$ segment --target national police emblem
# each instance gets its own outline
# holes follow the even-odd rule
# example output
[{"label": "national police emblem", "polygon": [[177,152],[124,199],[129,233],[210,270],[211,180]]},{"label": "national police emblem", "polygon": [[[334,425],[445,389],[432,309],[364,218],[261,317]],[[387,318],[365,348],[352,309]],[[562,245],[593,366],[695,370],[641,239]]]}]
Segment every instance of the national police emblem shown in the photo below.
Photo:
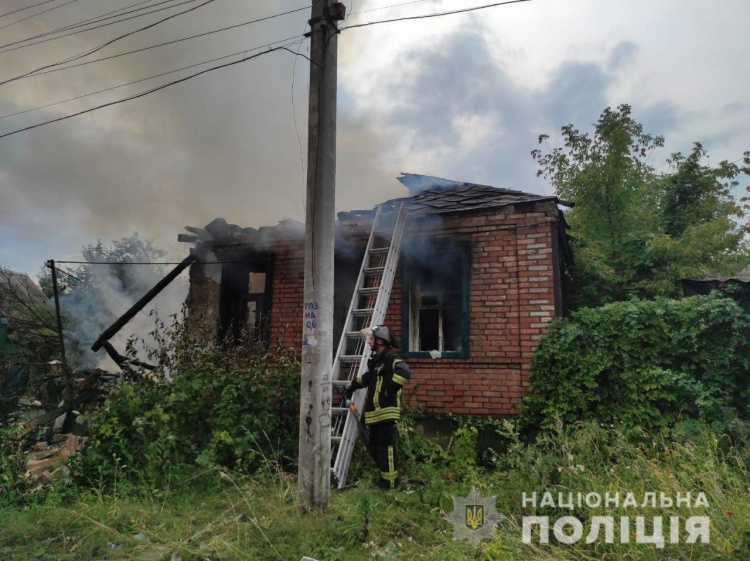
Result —
[{"label": "national police emblem", "polygon": [[473,488],[466,498],[453,496],[454,510],[443,518],[454,526],[454,532],[453,539],[467,539],[475,548],[481,540],[494,538],[496,524],[504,518],[495,510],[496,500],[495,496],[484,498],[476,488]]}]

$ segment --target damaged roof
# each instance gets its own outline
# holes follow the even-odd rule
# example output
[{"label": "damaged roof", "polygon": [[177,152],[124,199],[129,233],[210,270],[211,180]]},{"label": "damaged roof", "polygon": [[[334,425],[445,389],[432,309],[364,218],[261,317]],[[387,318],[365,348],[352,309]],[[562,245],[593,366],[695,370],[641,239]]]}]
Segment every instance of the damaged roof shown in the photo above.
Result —
[{"label": "damaged roof", "polygon": [[[409,189],[410,196],[386,201],[382,205],[391,206],[404,201],[409,215],[452,214],[480,210],[495,209],[514,205],[550,201],[566,206],[572,206],[572,203],[558,199],[556,196],[542,195],[478,184],[448,180],[430,176],[403,173],[396,179]],[[217,218],[204,228],[185,227],[192,235],[179,234],[178,240],[184,242],[210,241],[222,244],[255,244],[266,239],[266,232],[284,230],[304,234],[304,224],[288,219],[283,220],[275,227],[245,228],[228,223],[223,219]],[[363,220],[370,221],[375,209],[344,211],[338,213],[339,224]]]},{"label": "damaged roof", "polygon": [[6,315],[10,313],[13,307],[14,303],[19,301],[29,305],[41,305],[48,304],[49,300],[42,291],[32,280],[27,274],[13,271],[8,269],[0,268],[0,315]]},{"label": "damaged roof", "polygon": [[533,194],[515,190],[464,182],[458,182],[434,177],[411,174],[403,174],[397,179],[410,189],[410,197],[392,200],[387,202],[405,202],[410,214],[437,214],[456,213],[496,208],[525,203],[551,201],[568,205],[554,196]]}]

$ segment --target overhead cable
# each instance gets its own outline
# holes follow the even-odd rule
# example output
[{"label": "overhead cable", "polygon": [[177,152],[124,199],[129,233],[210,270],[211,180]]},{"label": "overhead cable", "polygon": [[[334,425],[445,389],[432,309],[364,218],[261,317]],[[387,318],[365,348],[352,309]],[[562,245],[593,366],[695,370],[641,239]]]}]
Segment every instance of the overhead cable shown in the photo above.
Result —
[{"label": "overhead cable", "polygon": [[[40,72],[36,71],[33,73],[13,78],[0,82],[0,85],[13,81],[21,80],[40,76],[69,69],[96,63],[146,51],[153,49],[178,43],[245,26],[279,17],[304,10],[310,9],[310,5],[305,7],[299,8],[230,26],[194,35],[149,46],[88,61],[81,62],[58,68],[54,68]],[[297,39],[300,38],[296,36],[289,39]]]},{"label": "overhead cable", "polygon": [[390,5],[372,8],[366,10],[362,10],[350,13],[349,16],[354,16],[375,11],[379,11],[387,9],[420,3],[430,0],[412,0],[410,1]]},{"label": "overhead cable", "polygon": [[161,19],[148,25],[119,36],[106,42],[105,43],[87,51],[78,54],[58,62],[41,67],[22,75],[0,82],[1,85],[33,75],[41,71],[59,66],[82,58],[90,55],[122,39],[154,27],[162,23],[179,16],[193,11],[213,2],[215,0],[208,0],[198,5]]},{"label": "overhead cable", "polygon": [[1,18],[23,11],[42,5],[50,3],[55,1],[57,0],[46,0],[32,5],[17,9],[13,11],[2,14],[0,14],[0,18]]},{"label": "overhead cable", "polygon": [[[72,114],[19,129],[0,135],[0,139],[49,124],[65,120],[104,108],[142,97],[180,83],[209,72],[244,62],[275,51],[284,50],[296,56],[302,56],[288,48],[295,41],[299,40],[299,37],[292,37],[288,43],[240,60],[212,67],[183,78],[176,80],[137,94]],[[531,1],[529,0],[507,0],[507,1],[440,13],[383,20],[352,25],[344,27],[340,31],[374,25],[407,20],[424,19],[469,12],[500,6]],[[230,28],[246,25],[254,22],[247,22]],[[202,35],[218,32],[220,30],[216,30]],[[145,50],[156,47],[152,46],[140,50]],[[104,59],[97,59],[97,61],[90,61],[87,63],[96,62]],[[176,41],[177,42],[189,39],[184,38]],[[123,56],[129,52],[114,56]],[[285,14],[279,14],[265,19]],[[65,67],[59,70],[71,67]]]},{"label": "overhead cable", "polygon": [[19,129],[0,135],[0,139],[26,131],[65,120],[108,107],[146,96],[169,87],[189,80],[203,74],[245,62],[276,51],[284,50],[296,56],[302,56],[289,49],[287,45],[275,47],[254,55],[245,57],[240,60],[227,63],[209,68],[180,79],[164,84],[134,95],[61,117]]},{"label": "overhead cable", "polygon": [[[105,27],[145,16],[162,11],[172,9],[181,5],[197,1],[195,0],[187,0],[173,5],[176,0],[164,0],[157,3],[121,13],[125,8],[107,13],[71,24],[24,39],[0,45],[0,54],[14,51],[85,32]],[[165,4],[173,4],[172,5],[128,17],[122,17],[127,15],[159,6]],[[79,30],[54,37],[48,36],[70,31],[75,29]],[[117,20],[97,26],[96,24],[112,19]],[[136,6],[153,0],[145,0],[145,2],[140,2],[129,7]],[[84,29],[77,29],[88,25],[94,26]],[[38,41],[30,42],[36,39],[43,39]]]},{"label": "overhead cable", "polygon": [[507,0],[507,1],[461,9],[430,14],[403,17],[384,20],[380,20],[345,26],[339,30],[342,31],[349,29],[358,28],[381,24],[398,22],[403,21],[425,19],[445,16],[476,11],[489,8],[512,4],[532,1],[530,0]]},{"label": "overhead cable", "polygon": [[[142,82],[161,77],[214,62],[266,48],[287,42],[294,38],[288,38],[263,45],[241,50],[233,53],[210,59],[164,72],[110,87],[69,98],[44,105],[0,116],[0,120],[11,117],[43,109],[99,94]],[[306,55],[296,52],[297,55],[310,60]],[[300,41],[305,39],[302,35]]]},{"label": "overhead cable", "polygon": [[12,26],[36,17],[46,13],[60,8],[72,3],[76,2],[78,0],[69,0],[64,3],[57,6],[52,7],[42,11],[13,22],[4,26],[0,27],[0,30],[5,29]]}]

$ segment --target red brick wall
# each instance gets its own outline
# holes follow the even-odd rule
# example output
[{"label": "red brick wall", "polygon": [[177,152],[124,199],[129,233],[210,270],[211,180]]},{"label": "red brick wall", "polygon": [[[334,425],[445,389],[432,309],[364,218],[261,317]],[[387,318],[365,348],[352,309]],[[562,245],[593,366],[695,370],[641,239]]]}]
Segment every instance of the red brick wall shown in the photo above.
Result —
[{"label": "red brick wall", "polygon": [[[513,214],[513,207],[477,215],[413,221],[404,236],[404,243],[415,237],[449,237],[471,241],[470,304],[470,355],[468,359],[407,358],[413,377],[404,392],[406,401],[413,406],[420,406],[431,412],[450,412],[461,414],[504,416],[513,414],[528,386],[528,374],[532,356],[538,340],[555,314],[553,238],[558,212],[552,203],[537,204],[533,212]],[[270,325],[271,346],[281,343],[283,347],[300,350],[303,314],[304,256],[302,240],[280,239],[273,244],[276,250]],[[393,289],[386,321],[402,342],[402,284],[399,270]]]},{"label": "red brick wall", "polygon": [[[406,358],[412,370],[411,389],[404,390],[410,405],[423,407],[430,411],[463,414],[505,416],[513,414],[527,388],[530,363],[538,340],[555,314],[552,235],[557,213],[551,210],[521,214],[500,214],[451,218],[432,225],[421,225],[411,229],[411,236],[452,237],[471,240],[471,266],[469,302],[470,344],[468,359]],[[396,279],[386,322],[395,329],[402,341],[406,335],[401,330],[402,291],[400,279]]]},{"label": "red brick wall", "polygon": [[282,347],[294,349],[301,353],[302,340],[304,279],[304,246],[301,241],[287,243],[277,249],[274,264],[270,326],[270,338],[271,346],[281,344]]}]

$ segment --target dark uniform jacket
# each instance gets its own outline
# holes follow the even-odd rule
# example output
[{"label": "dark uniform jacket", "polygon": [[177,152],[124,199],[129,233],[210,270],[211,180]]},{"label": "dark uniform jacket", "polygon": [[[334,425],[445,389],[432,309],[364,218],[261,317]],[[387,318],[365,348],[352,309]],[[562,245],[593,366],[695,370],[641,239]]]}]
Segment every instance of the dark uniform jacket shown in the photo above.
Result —
[{"label": "dark uniform jacket", "polygon": [[367,396],[364,409],[365,424],[372,424],[390,420],[398,420],[400,416],[401,396],[402,387],[410,377],[410,371],[408,366],[391,348],[386,348],[368,361],[368,371],[363,374],[353,381],[349,389],[354,390],[367,387]]}]

